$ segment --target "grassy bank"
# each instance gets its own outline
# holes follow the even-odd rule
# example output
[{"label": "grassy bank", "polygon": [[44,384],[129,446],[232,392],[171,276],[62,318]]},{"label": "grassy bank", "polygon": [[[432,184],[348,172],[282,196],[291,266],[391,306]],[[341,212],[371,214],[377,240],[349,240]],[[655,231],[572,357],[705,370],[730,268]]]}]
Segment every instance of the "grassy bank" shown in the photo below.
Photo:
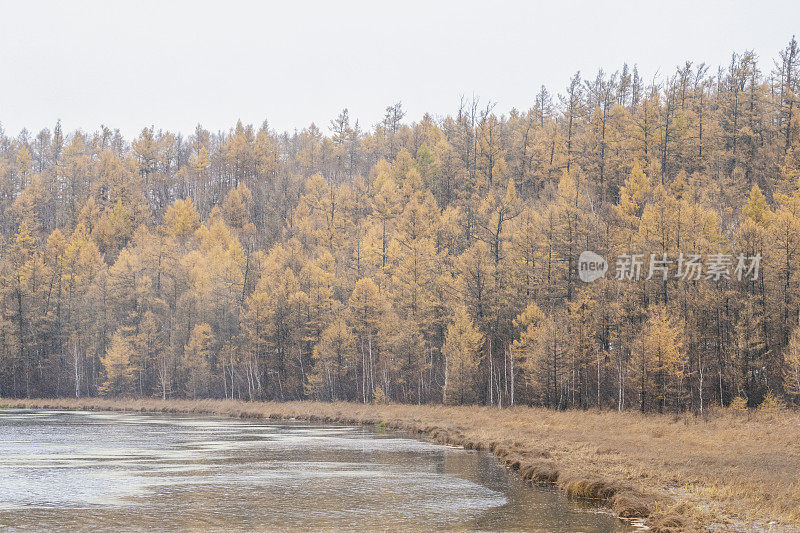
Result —
[{"label": "grassy bank", "polygon": [[180,412],[254,418],[292,418],[353,424],[383,424],[387,427],[408,430],[443,443],[491,451],[524,478],[537,482],[555,482],[571,495],[602,499],[622,517],[647,517],[647,523],[654,531],[688,531],[710,526],[723,529],[793,531],[800,528],[800,414],[795,412],[755,413],[714,412],[707,419],[611,412],[560,412],[522,407],[500,410],[494,408],[393,405],[383,406],[341,403],[290,402],[286,403],[248,403],[232,401],[61,399],[20,400],[0,399],[0,407],[15,407]]}]

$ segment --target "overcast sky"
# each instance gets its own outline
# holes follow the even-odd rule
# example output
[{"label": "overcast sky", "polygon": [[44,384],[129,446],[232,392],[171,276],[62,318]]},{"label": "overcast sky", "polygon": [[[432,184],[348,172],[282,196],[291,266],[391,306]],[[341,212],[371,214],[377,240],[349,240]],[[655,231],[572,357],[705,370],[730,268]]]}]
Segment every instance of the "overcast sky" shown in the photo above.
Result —
[{"label": "overcast sky", "polygon": [[0,0],[0,121],[7,135],[16,136],[23,127],[34,133],[62,119],[64,129],[96,130],[102,123],[132,137],[147,125],[190,134],[198,122],[210,130],[228,129],[238,120],[259,125],[266,118],[277,131],[301,129],[314,121],[327,133],[329,120],[345,107],[367,128],[380,120],[387,105],[401,100],[411,122],[428,112],[438,117],[456,111],[460,95],[496,101],[498,113],[530,106],[541,83],[559,93],[577,69],[593,78],[598,68],[614,72],[625,62],[638,64],[642,73],[669,72],[686,60],[726,65],[732,52],[752,49],[760,56],[762,69],[771,69],[773,59],[800,28],[800,1],[662,1],[438,2],[434,0],[396,2],[396,8],[380,1],[275,2],[195,1],[34,1]]}]

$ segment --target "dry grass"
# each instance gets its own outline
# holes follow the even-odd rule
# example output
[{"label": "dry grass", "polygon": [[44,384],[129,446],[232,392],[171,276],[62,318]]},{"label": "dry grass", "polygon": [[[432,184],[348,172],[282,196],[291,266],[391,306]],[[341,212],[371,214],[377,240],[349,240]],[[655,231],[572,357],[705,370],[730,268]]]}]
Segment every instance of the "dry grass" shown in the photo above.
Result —
[{"label": "dry grass", "polygon": [[485,407],[460,407],[299,402],[269,403],[225,401],[62,399],[18,400],[0,400],[0,406],[20,407],[205,413],[232,417],[291,418],[353,424],[380,424],[417,433],[443,443],[490,451],[526,479],[539,482],[556,482],[573,496],[604,499],[621,516],[646,516],[653,531],[686,531],[708,526],[739,530],[796,530],[800,524],[800,414],[794,412],[756,413],[752,415],[721,411],[713,413],[705,420],[690,416],[644,415],[633,413],[582,411],[555,412],[543,409],[520,407],[501,410]]}]

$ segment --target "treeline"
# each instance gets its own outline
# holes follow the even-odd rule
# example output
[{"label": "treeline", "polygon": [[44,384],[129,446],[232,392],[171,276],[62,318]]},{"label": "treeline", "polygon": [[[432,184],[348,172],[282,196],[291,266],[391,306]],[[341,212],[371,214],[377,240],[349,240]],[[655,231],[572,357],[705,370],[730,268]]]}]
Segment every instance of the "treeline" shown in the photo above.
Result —
[{"label": "treeline", "polygon": [[[558,97],[541,88],[529,110],[497,115],[492,104],[463,100],[456,115],[407,124],[400,103],[388,108],[383,122],[364,130],[344,111],[329,124],[330,136],[314,125],[299,132],[278,134],[266,124],[213,133],[200,127],[189,137],[148,128],[130,142],[105,126],[95,133],[50,131],[0,138],[0,396],[79,396],[112,395],[469,403],[702,411],[705,405],[746,401],[755,406],[769,395],[792,402],[800,395],[800,279],[797,268],[800,240],[800,52],[794,38],[765,73],[751,52],[733,55],[729,65],[719,69],[688,63],[657,82],[644,82],[634,67],[585,79],[577,73]],[[689,276],[646,276],[650,257],[722,254],[733,258],[728,276]],[[589,249],[609,259],[609,274],[589,284],[579,279],[578,256]],[[641,279],[614,279],[614,258],[641,253],[645,260]],[[736,257],[761,257],[759,275],[736,276]]]}]

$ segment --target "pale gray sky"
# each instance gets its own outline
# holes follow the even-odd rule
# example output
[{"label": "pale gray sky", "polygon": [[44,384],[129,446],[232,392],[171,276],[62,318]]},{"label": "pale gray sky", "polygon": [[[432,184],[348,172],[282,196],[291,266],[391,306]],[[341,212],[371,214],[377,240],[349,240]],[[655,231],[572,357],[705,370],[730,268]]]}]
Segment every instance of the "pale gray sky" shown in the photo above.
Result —
[{"label": "pale gray sky", "polygon": [[800,3],[796,0],[736,1],[551,1],[547,2],[401,1],[392,6],[380,1],[273,2],[130,0],[125,2],[0,0],[0,120],[7,135],[17,135],[23,127],[34,133],[61,118],[64,129],[96,130],[101,123],[119,129],[129,138],[148,125],[190,134],[198,122],[210,130],[229,129],[238,119],[259,125],[266,117],[277,130],[301,129],[314,121],[327,133],[328,121],[345,107],[367,127],[382,119],[384,107],[401,99],[409,120],[418,120],[425,111],[439,116],[456,111],[460,94],[497,102],[496,112],[529,107],[540,84],[560,93],[576,69],[593,78],[598,68],[614,71],[624,63],[638,63],[641,73],[670,72],[686,60],[726,65],[732,51],[755,50],[766,70],[794,33],[800,33]]}]

